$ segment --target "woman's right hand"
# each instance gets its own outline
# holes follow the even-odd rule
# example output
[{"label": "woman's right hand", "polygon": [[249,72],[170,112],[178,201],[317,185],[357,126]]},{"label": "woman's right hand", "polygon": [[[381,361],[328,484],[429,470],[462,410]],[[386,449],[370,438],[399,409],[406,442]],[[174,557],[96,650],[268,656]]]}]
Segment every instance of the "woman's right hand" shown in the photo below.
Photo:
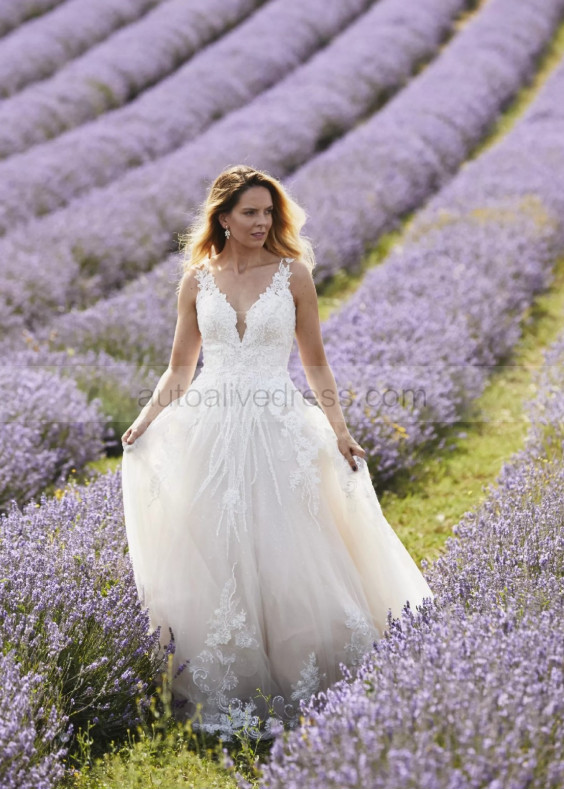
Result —
[{"label": "woman's right hand", "polygon": [[144,433],[150,423],[143,419],[137,419],[132,424],[124,433],[121,438],[122,444],[130,446],[134,443],[136,439]]}]

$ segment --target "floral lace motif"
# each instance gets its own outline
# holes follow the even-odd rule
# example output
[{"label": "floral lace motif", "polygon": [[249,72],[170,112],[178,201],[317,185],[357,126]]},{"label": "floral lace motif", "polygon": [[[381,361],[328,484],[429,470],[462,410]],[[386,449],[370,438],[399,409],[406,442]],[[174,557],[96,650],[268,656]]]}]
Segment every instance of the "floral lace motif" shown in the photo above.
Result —
[{"label": "floral lace motif", "polygon": [[349,664],[353,666],[359,666],[363,658],[370,649],[373,642],[377,640],[380,636],[378,631],[359,608],[350,605],[345,608],[345,626],[351,630],[351,638],[349,643],[345,646],[348,656]]},{"label": "floral lace motif", "polygon": [[294,684],[291,698],[295,703],[300,700],[309,701],[310,697],[319,690],[321,678],[320,670],[315,652],[311,652],[308,657],[306,663],[301,672],[300,679]]},{"label": "floral lace motif", "polygon": [[246,611],[240,607],[240,599],[236,596],[235,563],[232,569],[232,575],[226,582],[221,593],[219,605],[209,623],[210,631],[205,641],[206,646],[190,664],[189,668],[196,686],[206,694],[209,701],[226,713],[230,710],[228,692],[237,687],[238,681],[232,667],[236,653],[226,653],[222,646],[230,645],[234,648],[258,648],[259,644],[256,637],[256,628],[248,623]]},{"label": "floral lace motif", "polygon": [[[280,695],[270,699],[260,693],[252,699],[242,699],[233,694],[240,682],[233,667],[245,661],[245,650],[251,651],[246,654],[250,659],[253,651],[260,651],[257,628],[249,622],[248,614],[236,592],[236,561],[220,595],[219,604],[209,622],[210,629],[205,640],[206,647],[187,665],[195,685],[204,694],[206,701],[200,720],[193,721],[194,728],[221,735],[224,740],[231,740],[234,734],[244,732],[254,739],[273,737],[281,723],[291,728],[299,724],[300,700],[306,702],[326,685],[326,674],[321,672],[316,654],[312,651],[305,657],[299,676],[291,687],[290,702]],[[357,608],[347,607],[345,624],[351,631],[350,642],[344,647],[353,665],[357,665],[370,646],[375,630]],[[258,702],[262,702],[259,716]]]},{"label": "floral lace motif", "polygon": [[322,435],[307,433],[301,416],[295,411],[290,410],[285,414],[279,416],[284,426],[282,432],[284,436],[291,437],[296,448],[296,461],[299,467],[291,472],[289,480],[291,489],[301,488],[302,496],[307,504],[310,515],[321,530],[321,526],[317,518],[319,511],[320,501],[319,497],[320,481],[319,467],[316,462],[318,454],[324,443]]}]

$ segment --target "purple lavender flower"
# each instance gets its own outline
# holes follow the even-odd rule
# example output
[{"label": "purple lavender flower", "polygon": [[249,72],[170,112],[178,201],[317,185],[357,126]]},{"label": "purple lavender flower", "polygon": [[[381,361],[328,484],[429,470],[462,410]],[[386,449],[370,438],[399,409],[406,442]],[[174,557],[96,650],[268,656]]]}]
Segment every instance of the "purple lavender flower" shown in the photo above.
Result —
[{"label": "purple lavender flower", "polygon": [[2,679],[0,686],[0,785],[5,788],[31,787],[38,788],[52,788],[63,777],[64,771],[61,761],[68,751],[61,743],[66,739],[68,717],[61,715],[47,692],[49,684],[47,672],[23,671],[13,650],[0,655],[0,672]]},{"label": "purple lavender flower", "polygon": [[[46,742],[57,758],[60,745],[89,721],[97,720],[91,732],[95,737],[111,738],[140,722],[136,699],[144,708],[164,666],[164,654],[159,645],[160,629],[150,631],[148,613],[139,603],[131,564],[128,557],[122,505],[121,479],[119,469],[83,486],[71,485],[62,497],[30,503],[22,510],[14,506],[0,520],[0,644],[15,646],[20,675],[41,670],[40,689],[44,716],[55,705],[56,715],[46,725]],[[41,715],[37,710],[34,714],[35,727],[40,726]],[[22,744],[22,761],[31,747]],[[170,635],[162,634],[163,646],[169,642]],[[4,746],[4,735],[0,728],[0,743]]]}]

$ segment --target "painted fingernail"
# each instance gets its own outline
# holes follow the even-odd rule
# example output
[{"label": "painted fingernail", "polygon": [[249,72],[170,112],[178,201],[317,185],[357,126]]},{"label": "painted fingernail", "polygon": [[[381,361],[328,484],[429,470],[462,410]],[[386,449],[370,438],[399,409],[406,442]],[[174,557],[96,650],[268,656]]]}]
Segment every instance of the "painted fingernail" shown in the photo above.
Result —
[{"label": "painted fingernail", "polygon": [[355,465],[354,467],[353,465],[353,470],[356,471],[357,471],[358,467]]}]

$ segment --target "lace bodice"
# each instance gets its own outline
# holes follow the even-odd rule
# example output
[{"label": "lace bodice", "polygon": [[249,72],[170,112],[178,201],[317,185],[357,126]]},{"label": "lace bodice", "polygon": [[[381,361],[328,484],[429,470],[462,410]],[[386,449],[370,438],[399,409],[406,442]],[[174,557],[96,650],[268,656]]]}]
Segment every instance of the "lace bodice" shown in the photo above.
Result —
[{"label": "lace bodice", "polygon": [[295,334],[295,305],[289,286],[291,258],[282,258],[271,282],[247,311],[244,323],[245,329],[242,338],[237,328],[237,313],[225,295],[218,287],[212,273],[207,266],[198,269],[196,273],[199,289],[196,300],[197,318],[201,334],[204,362],[201,373],[214,372],[245,374],[253,371],[286,372]]}]

